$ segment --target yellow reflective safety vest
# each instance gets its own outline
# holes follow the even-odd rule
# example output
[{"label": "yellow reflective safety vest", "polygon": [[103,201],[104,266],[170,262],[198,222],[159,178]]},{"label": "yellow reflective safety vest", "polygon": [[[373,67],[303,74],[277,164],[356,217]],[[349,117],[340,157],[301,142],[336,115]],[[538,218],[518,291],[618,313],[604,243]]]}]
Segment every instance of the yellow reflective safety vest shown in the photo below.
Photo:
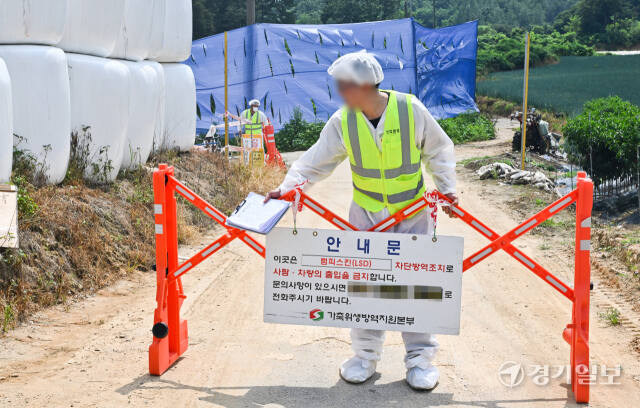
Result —
[{"label": "yellow reflective safety vest", "polygon": [[245,109],[242,113],[242,117],[252,122],[244,125],[244,134],[258,135],[262,135],[262,123],[260,119],[260,114],[258,110],[254,115],[250,109]]},{"label": "yellow reflective safety vest", "polygon": [[341,124],[344,142],[349,155],[354,190],[353,199],[361,207],[372,212],[378,212],[386,207],[392,215],[421,196],[425,190],[421,166],[421,153],[415,143],[415,133],[411,95],[388,90],[389,96],[385,119],[381,150],[377,146],[362,112],[343,108]]}]

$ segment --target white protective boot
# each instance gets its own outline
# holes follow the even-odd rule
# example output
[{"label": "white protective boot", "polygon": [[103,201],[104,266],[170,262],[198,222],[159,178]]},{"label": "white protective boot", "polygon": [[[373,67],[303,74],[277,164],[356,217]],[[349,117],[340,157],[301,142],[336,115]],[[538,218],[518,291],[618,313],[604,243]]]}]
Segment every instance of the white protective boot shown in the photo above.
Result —
[{"label": "white protective boot", "polygon": [[347,382],[354,384],[361,384],[368,380],[376,371],[377,362],[375,361],[363,359],[357,356],[355,356],[347,360],[341,365],[339,372],[341,377]]},{"label": "white protective boot", "polygon": [[423,369],[423,368],[416,366],[411,368],[407,370],[406,379],[407,383],[415,390],[432,390],[437,385],[439,377],[439,372],[438,368],[432,365],[430,365]]}]

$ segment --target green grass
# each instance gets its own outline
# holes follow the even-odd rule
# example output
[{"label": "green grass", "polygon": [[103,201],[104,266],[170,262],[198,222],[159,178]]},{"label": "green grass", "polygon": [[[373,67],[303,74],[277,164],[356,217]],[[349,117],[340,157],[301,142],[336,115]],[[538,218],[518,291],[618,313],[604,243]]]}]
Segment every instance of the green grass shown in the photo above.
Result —
[{"label": "green grass", "polygon": [[490,140],[495,138],[495,130],[492,120],[487,116],[474,112],[460,114],[455,117],[437,121],[443,129],[455,144],[459,144],[476,141]]},{"label": "green grass", "polygon": [[[577,57],[563,57],[558,64],[531,69],[529,84],[529,106],[574,116],[580,113],[585,102],[591,99],[616,95],[635,104],[640,106],[640,55],[605,55],[603,56]],[[523,74],[522,70],[495,72],[478,83],[477,94],[500,98],[519,103],[522,103],[522,88]]]},{"label": "green grass", "polygon": [[613,326],[617,326],[621,324],[620,319],[620,313],[617,309],[613,308],[608,308],[607,310],[599,313],[599,317],[610,325]]},{"label": "green grass", "polygon": [[3,310],[2,327],[2,333],[6,333],[7,329],[12,325],[15,319],[14,311],[12,306],[9,304],[5,305],[5,306]]}]

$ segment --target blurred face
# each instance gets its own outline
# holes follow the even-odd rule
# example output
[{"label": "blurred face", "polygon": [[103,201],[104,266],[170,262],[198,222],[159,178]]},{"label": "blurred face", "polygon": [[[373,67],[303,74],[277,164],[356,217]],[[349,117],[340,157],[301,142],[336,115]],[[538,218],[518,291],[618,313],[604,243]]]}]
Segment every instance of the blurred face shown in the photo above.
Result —
[{"label": "blurred face", "polygon": [[343,81],[339,80],[336,84],[339,93],[347,106],[352,109],[362,109],[364,105],[372,96],[376,92],[376,88],[369,84],[360,85],[353,82]]},{"label": "blurred face", "polygon": [[252,105],[251,104],[251,109],[254,113],[255,112],[258,110],[258,105],[254,105],[256,104]]}]

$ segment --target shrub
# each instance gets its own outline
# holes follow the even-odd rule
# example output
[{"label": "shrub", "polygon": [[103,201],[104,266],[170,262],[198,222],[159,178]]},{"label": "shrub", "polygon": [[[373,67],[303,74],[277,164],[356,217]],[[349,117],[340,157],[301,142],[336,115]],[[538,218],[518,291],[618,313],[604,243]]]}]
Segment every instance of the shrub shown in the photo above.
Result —
[{"label": "shrub", "polygon": [[[443,129],[456,144],[476,141],[487,140],[495,138],[495,131],[492,120],[488,116],[474,112],[461,114],[453,118],[440,120],[439,123]],[[281,152],[298,151],[304,151],[311,147],[317,140],[321,131],[324,126],[324,122],[306,122],[302,117],[302,112],[296,108],[292,119],[276,135],[276,143],[278,148]]]},{"label": "shrub", "polygon": [[606,26],[605,32],[596,36],[598,41],[604,45],[611,45],[626,48],[628,48],[640,43],[640,21],[629,18],[625,19],[622,19]]},{"label": "shrub", "polygon": [[637,147],[640,142],[640,108],[618,96],[595,99],[585,103],[583,113],[569,120],[564,128],[565,149],[570,159],[585,169],[589,169],[593,162],[593,173],[591,177],[597,185],[604,180],[635,174],[638,165],[636,157]]},{"label": "shrub", "polygon": [[476,95],[476,102],[479,109],[482,113],[500,116],[508,116],[516,110],[519,109],[519,105],[513,102],[507,101],[503,99],[495,98],[480,95]]},{"label": "shrub", "polygon": [[308,122],[303,119],[302,112],[299,108],[295,108],[292,119],[275,135],[276,144],[280,152],[298,151],[302,151],[306,150],[310,147],[318,140],[320,133],[324,126],[324,122]]},{"label": "shrub", "polygon": [[458,144],[475,141],[487,140],[495,138],[495,129],[492,121],[488,116],[474,112],[464,113],[452,118],[440,120],[439,124],[456,145]]},{"label": "shrub", "polygon": [[38,206],[31,195],[33,187],[24,176],[13,175],[12,181],[18,189],[17,200],[17,206],[19,219],[23,221],[34,216],[38,210]]},{"label": "shrub", "polygon": [[38,206],[31,194],[36,187],[46,183],[46,178],[44,164],[38,162],[34,155],[30,151],[22,150],[19,147],[23,140],[20,136],[15,136],[18,140],[18,144],[13,147],[13,166],[11,178],[11,182],[17,187],[17,202],[18,216],[21,221],[31,218],[38,212]]},{"label": "shrub", "polygon": [[[477,71],[481,76],[496,71],[504,71],[522,68],[524,63],[524,33],[522,29],[516,28],[507,33],[499,32],[492,26],[479,26],[478,37]],[[575,32],[570,32],[562,34],[556,31],[546,31],[541,27],[534,27],[531,34],[530,57],[531,66],[539,66],[555,62],[562,56],[589,56],[595,53],[594,48],[586,45],[579,40]]]}]

